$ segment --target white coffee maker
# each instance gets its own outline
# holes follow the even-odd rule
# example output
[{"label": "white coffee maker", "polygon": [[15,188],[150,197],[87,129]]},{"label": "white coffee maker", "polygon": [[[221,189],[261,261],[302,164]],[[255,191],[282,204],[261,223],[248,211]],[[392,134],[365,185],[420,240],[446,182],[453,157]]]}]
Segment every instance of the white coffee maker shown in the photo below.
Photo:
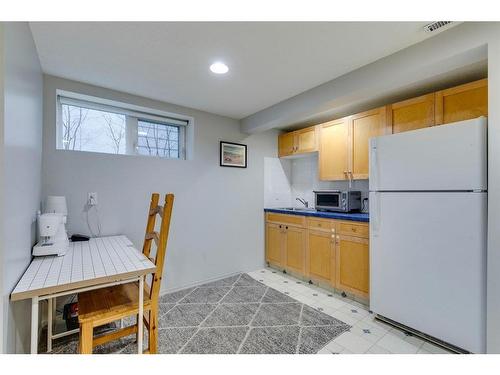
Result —
[{"label": "white coffee maker", "polygon": [[69,246],[69,241],[67,235],[65,226],[67,218],[67,208],[65,196],[48,196],[46,202],[45,209],[45,213],[38,215],[39,242],[33,247],[33,256],[41,256],[54,255],[61,256],[65,254]]}]

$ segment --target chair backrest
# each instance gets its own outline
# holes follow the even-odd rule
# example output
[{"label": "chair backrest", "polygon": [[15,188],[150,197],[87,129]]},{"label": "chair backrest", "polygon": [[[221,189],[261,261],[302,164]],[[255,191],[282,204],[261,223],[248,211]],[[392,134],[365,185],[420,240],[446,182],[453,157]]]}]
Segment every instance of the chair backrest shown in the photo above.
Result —
[{"label": "chair backrest", "polygon": [[[151,197],[150,210],[149,208],[145,237],[143,247],[143,254],[150,259],[156,266],[156,270],[152,277],[150,288],[150,296],[151,300],[156,300],[159,294],[165,258],[171,218],[172,210],[174,199],[174,195],[170,193],[165,195],[164,206],[158,205],[160,196],[158,193],[153,193]],[[158,214],[161,219],[160,232],[155,231],[156,217]],[[156,254],[153,260],[150,256],[152,244],[154,240],[156,247]]]}]

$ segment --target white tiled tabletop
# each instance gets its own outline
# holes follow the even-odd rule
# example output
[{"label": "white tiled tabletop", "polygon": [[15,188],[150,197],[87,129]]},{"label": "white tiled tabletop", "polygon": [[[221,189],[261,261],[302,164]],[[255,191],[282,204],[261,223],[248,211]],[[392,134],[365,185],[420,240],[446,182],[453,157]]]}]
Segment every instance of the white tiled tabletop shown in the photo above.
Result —
[{"label": "white tiled tabletop", "polygon": [[18,300],[74,288],[95,285],[107,281],[119,280],[126,277],[145,275],[154,271],[155,265],[139,251],[133,247],[132,243],[123,235],[96,238],[92,238],[88,241],[71,243],[67,252],[64,256],[35,257],[11,294],[11,300]]}]

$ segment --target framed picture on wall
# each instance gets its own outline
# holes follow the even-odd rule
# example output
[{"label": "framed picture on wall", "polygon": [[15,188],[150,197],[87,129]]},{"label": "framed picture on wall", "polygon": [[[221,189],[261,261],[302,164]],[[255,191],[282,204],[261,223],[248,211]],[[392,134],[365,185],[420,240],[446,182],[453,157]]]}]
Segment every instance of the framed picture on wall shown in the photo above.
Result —
[{"label": "framed picture on wall", "polygon": [[225,167],[247,168],[247,146],[245,145],[236,143],[221,141],[220,144],[220,166]]}]

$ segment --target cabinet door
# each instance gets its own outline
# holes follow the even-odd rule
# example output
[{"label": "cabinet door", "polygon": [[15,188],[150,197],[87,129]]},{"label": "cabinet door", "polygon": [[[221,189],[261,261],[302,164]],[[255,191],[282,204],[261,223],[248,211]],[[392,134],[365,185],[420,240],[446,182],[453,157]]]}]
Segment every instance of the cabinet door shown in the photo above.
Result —
[{"label": "cabinet door", "polygon": [[376,109],[351,116],[351,139],[352,143],[351,154],[352,160],[350,172],[353,179],[368,179],[369,175],[369,139],[373,137],[383,135],[388,133],[388,127],[386,121],[386,107]]},{"label": "cabinet door", "polygon": [[368,239],[348,236],[338,235],[337,240],[336,252],[337,258],[337,271],[336,276],[337,288],[350,292],[364,298],[368,298],[369,292],[369,243]]},{"label": "cabinet door", "polygon": [[283,266],[283,232],[282,225],[271,223],[266,223],[266,261],[277,266]]},{"label": "cabinet door", "polygon": [[348,119],[340,119],[320,125],[319,167],[319,172],[320,180],[343,180],[348,179]]},{"label": "cabinet door", "polygon": [[436,125],[445,124],[475,118],[481,116],[487,116],[488,112],[488,88],[487,79],[481,80],[444,90],[440,91],[436,93]]},{"label": "cabinet door", "polygon": [[398,133],[433,126],[435,123],[435,95],[433,93],[393,104],[389,106],[389,119],[392,126],[392,133]]},{"label": "cabinet door", "polygon": [[335,234],[330,232],[324,231],[309,230],[308,234],[306,252],[306,269],[308,277],[312,279],[317,279],[328,282],[333,286],[335,286],[335,261]]},{"label": "cabinet door", "polygon": [[286,226],[285,233],[284,250],[285,248],[285,268],[288,270],[294,271],[303,275],[305,271],[305,229]]},{"label": "cabinet door", "polygon": [[296,153],[306,153],[313,152],[318,150],[317,133],[316,127],[315,126],[303,129],[296,131]]},{"label": "cabinet door", "polygon": [[290,133],[285,133],[280,135],[278,138],[278,149],[279,157],[288,156],[293,154],[295,149],[295,132],[288,132]]}]

